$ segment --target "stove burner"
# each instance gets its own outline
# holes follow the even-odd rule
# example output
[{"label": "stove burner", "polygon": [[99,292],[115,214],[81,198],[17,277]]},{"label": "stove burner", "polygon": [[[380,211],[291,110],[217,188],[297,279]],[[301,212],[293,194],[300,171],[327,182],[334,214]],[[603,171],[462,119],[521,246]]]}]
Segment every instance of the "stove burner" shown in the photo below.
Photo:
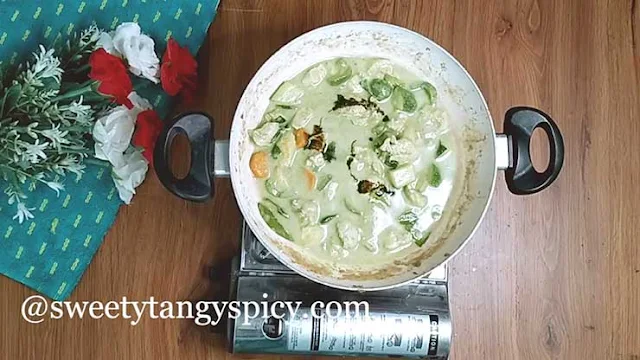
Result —
[{"label": "stove burner", "polygon": [[[404,357],[435,360],[444,360],[448,358],[451,344],[451,319],[449,308],[447,279],[445,266],[440,266],[424,277],[405,285],[385,290],[362,292],[341,290],[324,286],[299,275],[278,261],[255,236],[247,225],[243,224],[240,256],[234,259],[230,286],[231,300],[243,302],[280,301],[299,302],[302,306],[299,313],[293,317],[279,318],[256,318],[247,323],[231,319],[227,324],[227,337],[230,353],[245,353],[356,356],[360,355]],[[368,317],[351,320],[344,318],[330,319],[326,318],[316,319],[302,315],[310,313],[312,304],[318,301],[328,303],[337,301],[356,302],[367,302],[371,310]]]}]

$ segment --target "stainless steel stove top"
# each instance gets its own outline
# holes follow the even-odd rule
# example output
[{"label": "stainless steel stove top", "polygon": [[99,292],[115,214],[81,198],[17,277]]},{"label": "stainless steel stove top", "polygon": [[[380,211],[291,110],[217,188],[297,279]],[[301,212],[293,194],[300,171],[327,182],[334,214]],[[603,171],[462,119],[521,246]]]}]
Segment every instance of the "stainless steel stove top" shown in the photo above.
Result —
[{"label": "stainless steel stove top", "polygon": [[[245,323],[231,319],[227,326],[227,338],[229,351],[233,353],[356,356],[383,356],[441,360],[447,360],[451,345],[451,326],[446,267],[441,266],[423,278],[398,287],[378,291],[362,292],[341,290],[324,286],[299,275],[278,261],[257,239],[248,226],[243,224],[240,256],[234,259],[230,286],[231,300],[241,302],[266,301],[271,303],[277,301],[299,302],[302,306],[296,316],[281,318],[257,318]],[[324,315],[320,319],[311,317],[311,304],[318,301],[326,303],[339,301],[354,302],[368,302],[371,311],[368,316],[351,319],[344,316],[337,318],[329,318]]]}]

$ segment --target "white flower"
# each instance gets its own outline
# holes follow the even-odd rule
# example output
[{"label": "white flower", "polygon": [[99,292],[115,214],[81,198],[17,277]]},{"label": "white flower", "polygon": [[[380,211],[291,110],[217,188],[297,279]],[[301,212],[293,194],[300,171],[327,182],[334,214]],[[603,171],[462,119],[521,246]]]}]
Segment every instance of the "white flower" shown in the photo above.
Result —
[{"label": "white flower", "polygon": [[95,146],[96,158],[108,161],[115,166],[122,165],[124,152],[129,146],[134,130],[135,122],[135,118],[131,116],[129,109],[125,106],[118,106],[102,117],[97,120],[93,130],[93,137],[95,141]]},{"label": "white flower", "polygon": [[46,185],[56,192],[57,196],[59,196],[60,192],[60,190],[64,190],[64,186],[61,183],[53,181],[49,181],[51,182],[46,182]]},{"label": "white flower", "polygon": [[120,166],[114,166],[112,174],[114,182],[119,194],[120,199],[126,204],[130,204],[132,198],[135,193],[135,188],[139,186],[144,181],[148,168],[148,164],[146,160],[142,155],[142,152],[132,147],[123,155],[123,164]]},{"label": "white flower", "polygon": [[37,163],[40,161],[39,158],[46,160],[47,156],[43,151],[49,146],[49,142],[45,142],[41,144],[39,142],[39,138],[32,144],[24,142],[21,145],[24,149],[22,153],[22,160],[32,163]]},{"label": "white flower", "polygon": [[136,117],[139,112],[146,110],[152,109],[152,105],[151,104],[147,99],[143,98],[140,96],[134,91],[135,92],[131,92],[128,96],[129,100],[133,103],[134,107],[135,108],[131,110],[137,111],[136,115]]},{"label": "white flower", "polygon": [[101,32],[99,35],[96,45],[100,48],[102,48],[107,52],[112,55],[120,57],[122,57],[122,56],[115,48],[113,42],[113,37],[114,33],[112,32],[109,33],[105,32]]},{"label": "white flower", "polygon": [[40,131],[42,135],[50,140],[53,146],[60,150],[60,146],[63,144],[68,144],[69,140],[65,137],[68,135],[68,131],[59,131],[59,124],[51,127],[53,128],[49,129]]},{"label": "white flower", "polygon": [[18,222],[21,223],[26,219],[30,219],[34,218],[34,215],[30,212],[36,208],[27,208],[22,202],[18,202],[17,205],[17,213],[13,216],[12,220],[18,219]]},{"label": "white flower", "polygon": [[123,166],[123,154],[129,146],[134,132],[135,124],[138,114],[143,111],[151,108],[151,104],[145,99],[140,97],[137,93],[133,92],[128,96],[134,106],[131,110],[124,106],[117,106],[104,116],[98,119],[95,124],[93,130],[93,137],[95,141],[95,146],[96,158],[108,161],[115,167]]},{"label": "white flower", "polygon": [[101,33],[97,45],[103,48],[112,55],[122,57],[127,60],[130,70],[134,75],[146,78],[156,83],[160,82],[158,78],[159,68],[159,60],[154,48],[155,45],[153,39],[142,33],[138,24],[130,22],[119,25],[113,33]]}]

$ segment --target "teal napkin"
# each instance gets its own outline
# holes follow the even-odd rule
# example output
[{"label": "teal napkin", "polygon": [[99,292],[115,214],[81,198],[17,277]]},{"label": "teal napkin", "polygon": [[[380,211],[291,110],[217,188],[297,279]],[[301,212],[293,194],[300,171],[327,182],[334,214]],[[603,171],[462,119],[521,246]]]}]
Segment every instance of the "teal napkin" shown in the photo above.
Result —
[{"label": "teal napkin", "polygon": [[[0,272],[55,300],[65,300],[76,286],[100,245],[106,233],[114,221],[121,202],[112,181],[108,168],[91,164],[80,179],[70,175],[61,180],[66,190],[59,195],[44,186],[26,187],[29,196],[27,203],[35,217],[20,224],[12,218],[15,213],[15,206],[6,203],[6,197],[0,197]],[[143,31],[155,40],[157,53],[162,54],[170,36],[195,54],[202,43],[219,4],[219,0],[74,0],[44,1],[0,0],[0,65],[13,65],[27,60],[40,44],[46,45],[65,39],[70,35],[95,23],[104,30],[113,29],[122,22],[139,22]],[[168,114],[172,101],[157,87],[147,87],[140,94],[151,101],[162,118]],[[7,186],[0,180],[0,190]]]}]

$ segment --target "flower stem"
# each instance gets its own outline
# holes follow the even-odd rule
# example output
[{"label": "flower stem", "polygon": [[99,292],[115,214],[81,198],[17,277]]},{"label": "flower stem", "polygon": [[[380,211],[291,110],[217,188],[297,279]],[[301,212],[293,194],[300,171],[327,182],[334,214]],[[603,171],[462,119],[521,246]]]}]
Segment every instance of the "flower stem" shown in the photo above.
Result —
[{"label": "flower stem", "polygon": [[86,81],[86,85],[74,90],[72,90],[49,100],[52,103],[59,102],[65,100],[79,97],[85,94],[95,91],[93,87],[98,82],[93,81],[87,82]]}]

